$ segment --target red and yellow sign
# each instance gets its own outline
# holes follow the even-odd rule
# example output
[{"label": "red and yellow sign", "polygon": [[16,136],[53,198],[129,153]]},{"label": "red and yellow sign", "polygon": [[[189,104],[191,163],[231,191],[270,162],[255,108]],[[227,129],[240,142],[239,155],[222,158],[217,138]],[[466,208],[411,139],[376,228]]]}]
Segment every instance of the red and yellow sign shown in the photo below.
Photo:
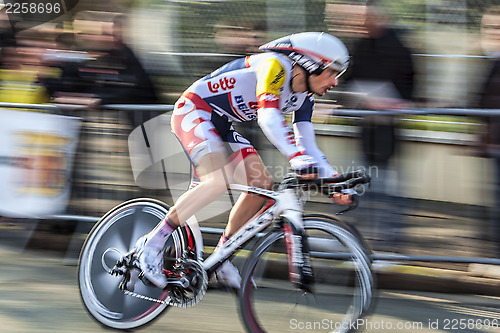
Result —
[{"label": "red and yellow sign", "polygon": [[60,194],[67,187],[67,179],[68,159],[66,155],[68,145],[71,141],[71,138],[54,133],[47,132],[25,131],[19,131],[16,136],[19,142],[21,148],[19,152],[22,162],[18,170],[20,173],[17,181],[19,181],[17,189],[21,194],[32,193],[48,196],[55,196]]}]

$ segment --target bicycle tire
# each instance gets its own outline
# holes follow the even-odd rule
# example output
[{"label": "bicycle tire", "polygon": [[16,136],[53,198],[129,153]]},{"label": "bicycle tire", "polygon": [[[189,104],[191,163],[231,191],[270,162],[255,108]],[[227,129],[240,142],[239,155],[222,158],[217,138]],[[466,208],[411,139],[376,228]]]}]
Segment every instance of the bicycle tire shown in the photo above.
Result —
[{"label": "bicycle tire", "polygon": [[[110,275],[105,269],[111,268],[119,257],[133,249],[138,238],[152,230],[168,212],[169,206],[160,201],[147,198],[140,198],[127,201],[110,210],[96,224],[89,233],[80,253],[78,268],[78,282],[81,298],[87,312],[99,323],[109,328],[124,330],[140,327],[151,323],[169,307],[165,304],[137,298],[123,293],[118,287],[122,277]],[[164,300],[167,296],[167,292],[153,286],[147,286],[139,281],[136,285],[136,292],[155,299]],[[170,243],[174,242],[171,236]],[[167,246],[173,245],[167,242]]]},{"label": "bicycle tire", "polygon": [[[304,218],[304,227],[309,239],[311,262],[315,278],[313,297],[305,293],[288,280],[288,265],[283,228],[273,230],[257,243],[246,263],[242,275],[242,285],[239,302],[241,318],[249,332],[295,332],[299,330],[325,330],[343,333],[353,332],[361,328],[362,318],[370,312],[375,285],[374,277],[371,268],[370,252],[358,232],[350,226],[330,217],[314,215]],[[286,305],[290,301],[292,305]]]}]

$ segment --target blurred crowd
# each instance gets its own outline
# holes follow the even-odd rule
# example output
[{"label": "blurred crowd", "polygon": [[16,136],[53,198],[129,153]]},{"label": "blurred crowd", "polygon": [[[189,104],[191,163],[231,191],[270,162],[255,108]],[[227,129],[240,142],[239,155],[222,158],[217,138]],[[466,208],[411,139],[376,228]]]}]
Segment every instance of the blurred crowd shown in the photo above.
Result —
[{"label": "blurred crowd", "polygon": [[[151,68],[144,66],[144,62],[127,42],[128,17],[122,13],[83,11],[77,13],[68,21],[46,23],[18,32],[2,8],[0,14],[0,102],[40,104],[49,103],[80,105],[92,110],[99,110],[100,106],[108,104],[157,104],[165,102],[164,95],[180,93],[182,91],[167,91]],[[379,0],[361,4],[353,3],[334,4],[327,1],[324,12],[326,30],[344,40],[349,47],[352,57],[351,65],[335,95],[339,107],[380,111],[397,110],[429,105],[416,93],[419,76],[426,75],[415,63],[415,50],[399,28],[395,28],[389,9]],[[480,33],[481,59],[488,63],[484,76],[476,73],[474,79],[479,83],[473,97],[466,103],[468,107],[486,109],[500,109],[500,6],[493,6],[482,14]],[[379,113],[375,116],[365,117],[360,121],[362,150],[366,166],[377,166],[379,174],[373,191],[384,194],[397,193],[397,189],[385,187],[393,173],[389,163],[398,148],[397,125],[392,114]],[[217,51],[225,56],[250,54],[256,52],[272,33],[268,31],[264,20],[225,19],[211,25],[213,42]],[[500,117],[485,117],[486,128],[476,149],[479,153],[495,160],[498,178],[497,202],[500,206]],[[217,68],[222,63],[206,60],[206,73]],[[134,128],[142,122],[128,115]],[[374,218],[375,226],[384,219],[384,215]],[[399,226],[383,225],[383,229],[397,229]],[[497,233],[500,245],[500,220]],[[391,197],[378,196],[383,202]],[[448,103],[447,107],[456,107],[454,103]],[[251,133],[244,134],[251,139]]]},{"label": "blurred crowd", "polygon": [[50,102],[61,104],[83,105],[94,110],[104,104],[120,104],[139,103],[144,104],[159,103],[159,99],[150,77],[130,47],[123,40],[124,18],[123,14],[86,11],[77,13],[72,22],[44,24],[14,33],[3,8],[0,12],[3,16],[1,22],[1,80],[0,101],[37,104]]},{"label": "blurred crowd", "polygon": [[[1,79],[0,101],[7,102],[40,103],[50,102],[80,104],[96,107],[101,104],[157,103],[167,101],[163,97],[180,93],[184,88],[176,88],[180,91],[169,91],[167,74],[169,63],[143,66],[157,50],[149,48],[146,54],[142,45],[138,56],[133,50],[137,45],[129,42],[131,35],[136,34],[134,42],[144,39],[161,40],[165,28],[160,26],[148,36],[144,36],[145,31],[135,32],[129,16],[121,13],[81,11],[61,21],[56,20],[20,31],[16,26],[22,26],[22,21],[14,24],[3,8],[0,12],[0,57]],[[422,53],[421,43],[408,37],[405,28],[394,24],[394,17],[387,5],[388,1],[372,0],[366,4],[361,2],[341,3],[325,1],[323,29],[345,41],[353,56],[349,74],[337,92],[346,92],[339,101],[342,107],[349,108],[382,109],[408,107],[408,101],[424,106],[436,107],[437,103],[432,104],[429,96],[423,96],[424,86],[433,83],[428,78],[438,74],[429,64],[415,61],[415,53]],[[243,55],[259,52],[257,47],[275,35],[268,30],[269,22],[263,19],[251,18],[240,19],[219,14],[215,21],[207,25],[212,47],[205,52],[218,52],[222,57],[201,56],[197,59],[191,56],[174,63],[181,67],[171,70],[184,73],[184,77],[175,77],[179,81],[186,80],[186,86],[195,79],[189,71],[198,64],[204,64],[204,68],[196,75],[202,76],[231,59],[230,55]],[[482,23],[482,37],[469,44],[474,46],[464,50],[464,60],[468,51],[477,52],[476,45],[482,44],[482,55],[494,59],[498,53],[498,30],[492,22],[487,29]],[[449,100],[442,106],[449,107],[465,106],[470,107],[483,107],[492,101],[482,98],[484,91],[473,89],[474,96],[463,103]],[[172,43],[171,36],[165,39],[165,47],[175,53],[196,39],[180,37],[182,31],[170,32],[176,39]],[[488,72],[482,77],[481,70],[467,81],[480,82],[489,78]],[[465,71],[475,71],[450,65],[456,76]],[[459,86],[455,81],[448,85]],[[443,86],[443,96],[448,87]]]}]

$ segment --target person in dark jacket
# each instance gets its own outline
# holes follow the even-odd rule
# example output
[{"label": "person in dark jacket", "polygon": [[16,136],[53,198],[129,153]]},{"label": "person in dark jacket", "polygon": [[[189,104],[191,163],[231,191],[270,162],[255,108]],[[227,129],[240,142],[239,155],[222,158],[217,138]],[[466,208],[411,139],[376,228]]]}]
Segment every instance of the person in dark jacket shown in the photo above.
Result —
[{"label": "person in dark jacket", "polygon": [[[365,38],[360,38],[354,47],[352,59],[352,66],[348,73],[348,85],[352,92],[356,92],[357,100],[355,107],[362,109],[380,111],[382,114],[366,116],[361,120],[361,140],[365,163],[372,174],[373,184],[372,192],[377,193],[376,200],[380,207],[386,206],[387,202],[392,202],[394,207],[394,202],[391,198],[398,190],[388,186],[394,177],[389,167],[389,162],[396,149],[397,140],[393,116],[383,114],[387,110],[406,108],[410,105],[413,96],[414,82],[414,70],[411,52],[401,40],[396,30],[390,26],[389,19],[383,8],[374,2],[370,2],[366,7],[364,25],[366,32]],[[403,220],[402,216],[394,216],[385,211],[379,210],[369,218],[374,237],[382,239],[384,247],[393,248],[399,244],[400,225]]]},{"label": "person in dark jacket", "polygon": [[11,57],[15,56],[16,41],[15,36],[12,29],[12,26],[7,13],[6,12],[6,7],[1,7],[3,5],[0,5],[0,64],[0,68],[5,68],[6,59],[5,58],[9,56],[9,52]]},{"label": "person in dark jacket", "polygon": [[[381,8],[372,3],[366,7],[366,11],[364,25],[367,32],[366,38],[361,38],[355,47],[352,58],[352,67],[350,73],[350,81],[355,81],[359,92],[365,93],[365,97],[359,107],[372,110],[398,109],[403,107],[413,98],[414,78],[414,70],[410,51],[403,43],[395,30],[389,24],[389,19]],[[392,117],[371,117],[364,120],[362,130],[363,149],[368,164],[384,167],[394,153],[396,142],[395,130]]]},{"label": "person in dark jacket", "polygon": [[[478,107],[484,109],[496,109],[500,110],[500,6],[494,6],[487,9],[483,15],[481,22],[481,41],[484,52],[490,59],[490,70],[486,76],[478,97]],[[483,156],[492,158],[495,164],[496,172],[496,180],[497,184],[495,197],[496,203],[494,213],[493,211],[495,228],[494,235],[494,240],[496,243],[498,253],[500,253],[500,221],[498,217],[500,210],[500,116],[496,115],[487,118],[487,127],[485,132],[481,141],[481,149]]]},{"label": "person in dark jacket", "polygon": [[[96,108],[108,104],[156,104],[160,101],[150,77],[132,50],[123,40],[123,16],[118,15],[110,21],[97,21],[90,17],[83,15],[74,22],[77,30],[75,37],[75,49],[81,52],[73,52],[71,60],[59,64],[62,74],[58,79],[48,78],[40,78],[40,81],[44,84],[56,103],[69,104],[84,104],[91,108]],[[137,115],[129,111],[126,115],[134,128],[146,121],[142,114]],[[95,30],[100,30],[101,34],[94,34]],[[75,54],[80,54],[79,58],[75,58]]]}]

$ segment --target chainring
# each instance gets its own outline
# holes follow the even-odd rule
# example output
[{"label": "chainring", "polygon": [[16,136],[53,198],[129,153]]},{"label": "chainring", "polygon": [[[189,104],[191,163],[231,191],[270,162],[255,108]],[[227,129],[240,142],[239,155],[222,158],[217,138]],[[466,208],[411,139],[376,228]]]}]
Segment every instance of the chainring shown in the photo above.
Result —
[{"label": "chainring", "polygon": [[175,285],[170,287],[167,284],[167,289],[169,292],[169,305],[186,308],[194,306],[202,299],[206,292],[208,287],[208,277],[200,262],[190,259],[180,259],[178,262],[170,273],[182,278],[186,278],[189,283],[188,287],[183,287]]}]

